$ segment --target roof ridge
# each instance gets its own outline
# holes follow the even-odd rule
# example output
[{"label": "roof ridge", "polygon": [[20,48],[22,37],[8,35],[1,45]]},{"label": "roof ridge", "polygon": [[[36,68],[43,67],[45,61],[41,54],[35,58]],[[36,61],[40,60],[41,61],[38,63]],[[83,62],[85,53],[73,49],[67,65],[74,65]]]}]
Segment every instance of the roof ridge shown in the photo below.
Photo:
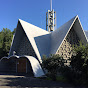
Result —
[{"label": "roof ridge", "polygon": [[[70,20],[64,24],[56,30],[55,31],[51,33],[51,38],[52,36],[51,40],[52,39],[51,43],[52,41],[51,45],[52,43],[51,48],[51,54],[55,54],[57,51],[59,46],[60,46],[66,35],[71,28],[75,21],[78,17],[78,15],[74,17]],[[57,40],[57,38],[58,38],[58,39]],[[54,50],[54,51],[53,52],[53,50]]]},{"label": "roof ridge", "polygon": [[38,28],[49,33],[49,32],[37,26],[25,21],[21,19],[19,19],[17,20],[21,22],[20,23],[24,22],[28,24]]}]

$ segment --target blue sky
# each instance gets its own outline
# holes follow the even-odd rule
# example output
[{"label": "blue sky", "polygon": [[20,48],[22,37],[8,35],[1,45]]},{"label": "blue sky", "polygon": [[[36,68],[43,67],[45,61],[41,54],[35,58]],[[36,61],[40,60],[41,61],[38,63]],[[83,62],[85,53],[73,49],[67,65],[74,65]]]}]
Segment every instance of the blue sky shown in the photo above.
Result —
[{"label": "blue sky", "polygon": [[[0,32],[3,28],[7,28],[13,31],[14,28],[16,28],[18,20],[19,19],[21,19],[44,29],[46,29],[46,13],[48,9],[49,11],[50,7],[50,0],[0,0]],[[53,8],[56,12],[57,18],[57,28],[59,27],[72,18],[77,15],[79,16],[81,23],[84,29],[84,30],[88,30],[88,0],[53,0]]]}]

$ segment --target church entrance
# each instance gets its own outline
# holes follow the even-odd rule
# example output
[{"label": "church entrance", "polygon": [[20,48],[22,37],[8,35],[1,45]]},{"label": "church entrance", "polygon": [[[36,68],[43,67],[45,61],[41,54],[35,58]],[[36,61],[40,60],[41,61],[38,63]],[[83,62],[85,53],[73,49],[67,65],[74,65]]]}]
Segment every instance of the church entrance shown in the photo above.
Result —
[{"label": "church entrance", "polygon": [[27,64],[27,60],[22,58],[18,60],[17,63],[17,72],[20,73],[26,73]]}]

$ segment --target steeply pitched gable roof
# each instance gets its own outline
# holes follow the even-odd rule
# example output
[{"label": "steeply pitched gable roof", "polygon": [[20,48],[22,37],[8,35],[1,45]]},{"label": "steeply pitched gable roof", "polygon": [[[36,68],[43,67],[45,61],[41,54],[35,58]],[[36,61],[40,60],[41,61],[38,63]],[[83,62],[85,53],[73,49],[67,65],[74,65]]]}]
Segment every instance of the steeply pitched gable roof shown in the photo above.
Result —
[{"label": "steeply pitched gable roof", "polygon": [[76,16],[69,21],[63,25],[58,29],[51,33],[51,53],[54,54],[56,53],[62,42],[68,34],[72,27],[73,25],[75,27],[75,31],[76,31],[80,39],[85,41],[86,43],[87,41],[86,36],[84,32],[79,19],[78,16]]},{"label": "steeply pitched gable roof", "polygon": [[40,28],[33,25],[22,20],[19,20],[28,38],[31,43],[32,46],[35,52],[38,57],[38,59],[39,57],[41,61],[41,56],[44,55],[48,55],[50,52],[49,53],[50,49],[50,37],[49,32]]},{"label": "steeply pitched gable roof", "polygon": [[[48,51],[49,50],[49,45],[50,45],[49,43],[51,42],[48,41],[50,40],[49,32],[42,29],[38,27],[35,26],[20,19],[18,20],[18,25],[20,25],[20,23],[29,41],[29,40],[34,50],[34,51],[36,53],[36,55],[41,63],[41,56],[42,54],[46,54],[47,53],[48,54],[49,52]],[[19,28],[17,27],[17,31]],[[19,37],[20,35],[18,35]],[[16,33],[17,34],[17,33]],[[19,34],[19,33],[18,34]],[[46,36],[45,36],[46,35]],[[46,42],[47,42],[47,43]],[[16,45],[16,44],[15,45]]]},{"label": "steeply pitched gable roof", "polygon": [[[84,40],[85,43],[87,43],[87,38],[81,24],[78,16],[76,16],[69,21],[56,30],[52,32],[51,33],[47,31],[35,26],[20,19],[18,21],[18,25],[21,25],[22,27],[22,31],[23,29],[27,37],[33,48],[35,53],[41,63],[41,59],[42,55],[46,55],[49,56],[51,54],[55,54],[62,43],[64,39],[65,39],[72,27],[74,27],[75,31],[80,39],[80,40]],[[19,29],[17,25],[17,30]],[[19,37],[19,33],[15,33],[17,34],[14,35],[18,34]]]}]

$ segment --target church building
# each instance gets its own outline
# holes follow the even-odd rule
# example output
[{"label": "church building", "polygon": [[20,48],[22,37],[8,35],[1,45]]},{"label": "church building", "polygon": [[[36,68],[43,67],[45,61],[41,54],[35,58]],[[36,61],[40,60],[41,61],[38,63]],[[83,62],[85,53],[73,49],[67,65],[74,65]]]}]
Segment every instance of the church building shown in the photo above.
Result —
[{"label": "church building", "polygon": [[[5,72],[22,73],[26,73],[34,75],[35,77],[39,77],[44,75],[44,73],[40,64],[42,63],[42,56],[45,55],[48,57],[51,54],[58,54],[64,58],[64,59],[68,60],[72,55],[72,46],[73,44],[77,44],[79,41],[83,41],[86,45],[88,42],[88,40],[86,35],[83,29],[79,19],[78,15],[74,17],[59,28],[55,30],[53,28],[54,23],[51,25],[48,24],[48,31],[40,28],[31,24],[20,19],[19,18],[18,22],[15,35],[14,34],[10,50],[9,55],[8,57],[3,57],[0,62],[0,72]],[[53,17],[54,12],[52,9],[51,12],[50,16]],[[54,22],[54,18],[51,20],[48,19],[51,23]],[[50,13],[49,10],[48,12]]]}]

